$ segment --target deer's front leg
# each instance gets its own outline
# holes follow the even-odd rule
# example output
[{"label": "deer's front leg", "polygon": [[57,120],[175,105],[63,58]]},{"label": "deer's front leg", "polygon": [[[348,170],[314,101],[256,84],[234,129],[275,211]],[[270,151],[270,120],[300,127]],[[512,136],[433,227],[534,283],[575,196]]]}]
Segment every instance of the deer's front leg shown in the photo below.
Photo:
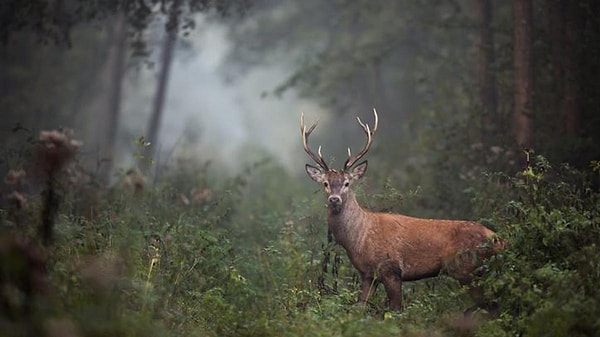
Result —
[{"label": "deer's front leg", "polygon": [[359,303],[366,304],[368,300],[376,290],[378,283],[378,281],[374,278],[372,274],[361,273],[361,288],[359,296]]},{"label": "deer's front leg", "polygon": [[389,306],[391,310],[402,311],[402,283],[401,270],[397,268],[391,268],[386,270],[385,270],[382,276],[382,280],[384,284],[386,292],[389,302]]}]

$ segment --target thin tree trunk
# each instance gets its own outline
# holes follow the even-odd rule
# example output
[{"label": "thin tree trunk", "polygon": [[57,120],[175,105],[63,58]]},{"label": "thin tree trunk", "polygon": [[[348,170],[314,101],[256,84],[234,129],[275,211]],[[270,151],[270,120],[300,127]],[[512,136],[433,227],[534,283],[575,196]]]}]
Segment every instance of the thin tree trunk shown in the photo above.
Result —
[{"label": "thin tree trunk", "polygon": [[580,26],[583,21],[576,9],[578,4],[564,3],[563,9],[566,5],[567,9],[568,20],[564,32],[564,66],[563,98],[563,102],[562,106],[565,126],[565,131],[567,135],[577,135],[581,130],[581,111],[578,96],[578,72],[576,51],[577,45],[576,41]]},{"label": "thin tree trunk", "polygon": [[112,70],[110,74],[110,81],[111,87],[109,93],[107,117],[108,116],[107,130],[106,128],[104,151],[100,168],[101,176],[105,183],[109,183],[115,159],[115,151],[120,112],[122,100],[122,86],[125,70],[127,33],[125,16],[120,12],[115,19],[115,25],[112,34],[113,43],[111,52],[112,64]]},{"label": "thin tree trunk", "polygon": [[526,148],[531,148],[533,139],[532,132],[533,127],[532,116],[533,78],[531,50],[532,52],[532,4],[531,0],[513,0],[514,39],[513,53],[514,75],[514,118],[513,130],[516,143],[519,147]]},{"label": "thin tree trunk", "polygon": [[151,167],[151,163],[157,154],[157,144],[159,140],[159,133],[167,92],[167,88],[170,72],[174,48],[177,39],[178,29],[179,15],[181,0],[176,0],[172,5],[167,26],[167,33],[163,44],[161,65],[158,77],[157,88],[154,98],[153,108],[147,134],[149,145],[146,150],[146,153],[140,166],[147,170]]},{"label": "thin tree trunk", "polygon": [[[563,92],[564,61],[565,35],[565,19],[564,6],[565,4],[563,0],[555,0],[550,2],[547,8],[547,14],[549,18],[549,29],[551,37],[551,63],[553,71],[554,83],[556,86],[555,90],[558,92]],[[553,103],[556,114],[559,115],[562,111],[562,95],[556,95],[556,99]]]},{"label": "thin tree trunk", "polygon": [[482,106],[482,141],[491,132],[493,131],[496,119],[497,103],[497,94],[495,73],[493,67],[495,60],[493,31],[491,26],[492,20],[492,0],[476,0],[479,23],[479,34],[477,44],[479,53],[478,58],[478,80],[480,101]]}]

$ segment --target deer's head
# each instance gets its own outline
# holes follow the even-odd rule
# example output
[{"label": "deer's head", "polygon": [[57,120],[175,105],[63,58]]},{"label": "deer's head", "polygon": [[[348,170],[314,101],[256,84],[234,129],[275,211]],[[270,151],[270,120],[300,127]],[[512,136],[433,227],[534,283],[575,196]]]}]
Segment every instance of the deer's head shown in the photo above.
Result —
[{"label": "deer's head", "polygon": [[322,185],[326,193],[329,206],[334,212],[339,212],[347,199],[346,198],[352,184],[363,176],[367,169],[367,160],[363,161],[354,167],[355,163],[367,153],[372,143],[374,133],[376,132],[378,124],[378,116],[376,110],[373,109],[375,120],[373,129],[371,130],[368,124],[363,123],[357,116],[357,121],[367,136],[367,141],[364,147],[356,156],[352,156],[350,149],[348,147],[348,159],[345,161],[343,169],[339,171],[329,168],[321,153],[321,147],[318,148],[317,154],[310,150],[308,143],[308,138],[319,122],[316,122],[307,130],[302,114],[301,119],[301,129],[304,148],[306,152],[315,162],[317,166],[306,164],[306,170],[310,178]]}]

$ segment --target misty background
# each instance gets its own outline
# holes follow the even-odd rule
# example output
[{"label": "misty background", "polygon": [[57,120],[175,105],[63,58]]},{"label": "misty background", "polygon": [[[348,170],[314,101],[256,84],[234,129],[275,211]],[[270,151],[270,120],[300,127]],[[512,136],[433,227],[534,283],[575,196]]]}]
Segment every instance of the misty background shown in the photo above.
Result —
[{"label": "misty background", "polygon": [[[300,113],[305,113],[307,123],[320,122],[310,141],[314,149],[321,143],[326,159],[339,168],[345,159],[347,146],[358,152],[365,138],[354,117],[372,124],[372,108],[377,108],[381,124],[370,152],[370,174],[374,181],[388,181],[403,190],[422,190],[420,205],[433,209],[440,207],[458,215],[468,213],[468,189],[474,178],[487,171],[518,171],[526,165],[525,149],[582,168],[598,156],[596,101],[598,86],[585,67],[597,67],[594,7],[574,5],[567,13],[561,5],[535,5],[530,15],[531,44],[517,45],[513,37],[516,21],[512,1],[449,1],[430,6],[414,2],[294,1],[263,1],[227,1],[205,6],[186,2],[135,4],[130,6],[82,5],[81,10],[95,15],[91,19],[69,12],[70,6],[54,8],[55,21],[48,21],[26,7],[12,14],[2,31],[1,102],[4,108],[0,136],[7,149],[17,147],[43,129],[71,128],[82,142],[80,166],[111,186],[131,169],[139,168],[150,177],[185,162],[201,167],[209,162],[209,171],[226,177],[241,173],[247,165],[267,160],[306,185],[307,179],[299,178],[308,159],[302,149],[298,130]],[[1,170],[24,165],[27,158],[9,155]]]},{"label": "misty background", "polygon": [[[176,154],[193,157],[201,161],[212,161],[219,169],[223,168],[232,173],[237,173],[243,164],[251,160],[257,160],[256,156],[270,156],[279,164],[295,171],[303,159],[298,157],[299,143],[299,116],[304,110],[310,118],[323,118],[323,109],[310,99],[302,99],[293,91],[281,97],[265,96],[265,92],[270,91],[293,71],[293,63],[282,59],[247,69],[243,75],[233,79],[227,79],[228,58],[234,42],[229,37],[229,27],[215,19],[207,19],[205,15],[200,14],[195,17],[198,26],[176,49],[165,107],[165,113],[159,137],[160,158],[166,160]],[[131,145],[137,135],[143,135],[145,131],[144,121],[149,119],[156,80],[156,67],[141,67],[128,76],[124,90],[123,123],[124,132],[120,135],[121,165],[131,164]],[[153,58],[153,63],[161,62]]]},{"label": "misty background", "polygon": [[[157,143],[158,152],[154,158],[159,165],[171,164],[179,157],[193,158],[199,162],[212,162],[215,168],[234,174],[245,164],[268,156],[289,170],[297,170],[304,158],[300,157],[299,117],[303,110],[309,119],[321,119],[324,128],[328,125],[324,109],[312,100],[299,98],[293,90],[279,97],[264,95],[291,74],[294,65],[292,61],[283,57],[263,65],[250,67],[234,79],[228,78],[229,57],[234,43],[229,36],[230,27],[216,18],[214,14],[194,14],[197,27],[189,35],[178,40],[175,48]],[[149,45],[155,45],[157,50],[138,58],[128,57],[123,81],[121,110],[118,119],[113,170],[126,170],[136,165],[134,154],[139,144],[135,141],[146,135],[158,79],[158,65],[161,61],[160,44],[166,35],[164,29],[165,20],[159,17],[149,27],[147,34]],[[106,143],[107,125],[105,116],[111,88],[114,84],[110,75],[113,59],[101,61],[94,77],[81,79],[89,88],[84,98],[72,96],[83,94],[79,91],[62,93],[65,102],[58,102],[53,108],[72,105],[75,100],[84,99],[71,119],[64,119],[57,123],[51,117],[60,114],[54,111],[41,109],[30,118],[47,122],[35,128],[55,127],[73,128],[76,132],[76,137],[84,142],[84,157],[92,168],[101,157]],[[46,45],[45,51],[67,57],[77,57],[74,50],[64,50]],[[9,136],[11,128],[18,124],[24,126],[28,123],[16,119],[5,121],[3,129],[5,137]],[[66,61],[58,75],[66,82],[71,76]],[[61,78],[51,78],[58,82]]]}]

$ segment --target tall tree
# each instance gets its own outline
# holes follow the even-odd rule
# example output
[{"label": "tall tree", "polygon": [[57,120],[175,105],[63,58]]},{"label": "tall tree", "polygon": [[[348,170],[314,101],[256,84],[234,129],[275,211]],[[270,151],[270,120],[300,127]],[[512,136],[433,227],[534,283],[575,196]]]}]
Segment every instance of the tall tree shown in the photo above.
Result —
[{"label": "tall tree", "polygon": [[169,78],[175,44],[177,40],[177,36],[179,29],[179,22],[181,11],[181,0],[177,0],[172,3],[167,24],[166,34],[164,42],[163,41],[161,64],[158,76],[157,87],[155,95],[147,133],[147,138],[149,145],[146,149],[146,154],[144,157],[144,161],[141,166],[147,169],[150,167],[151,160],[156,154],[159,133],[167,92],[167,88]]},{"label": "tall tree", "polygon": [[[565,35],[565,18],[564,8],[565,2],[561,0],[556,0],[550,2],[546,9],[546,14],[548,18],[549,32],[551,40],[551,46],[550,61],[553,73],[552,75],[554,88],[557,92],[562,92],[563,90],[564,59]],[[552,113],[558,116],[558,115],[562,113],[562,95],[554,95],[552,105],[553,109]]]},{"label": "tall tree", "polygon": [[532,57],[532,4],[531,0],[513,0],[513,55],[514,77],[514,95],[513,128],[516,145],[525,148],[531,148],[533,139],[532,132],[533,127],[532,118],[533,78]]},{"label": "tall tree", "polygon": [[111,46],[110,57],[112,60],[112,70],[110,76],[110,83],[111,87],[109,92],[106,130],[105,137],[105,148],[102,156],[101,177],[105,182],[109,182],[115,158],[115,148],[122,97],[122,84],[125,71],[126,51],[127,31],[124,13],[119,13],[114,20],[114,24],[111,33]]},{"label": "tall tree", "polygon": [[497,95],[495,71],[493,68],[495,60],[493,31],[492,26],[492,0],[476,0],[476,5],[479,28],[479,34],[477,39],[478,57],[478,65],[477,74],[479,90],[479,96],[482,107],[482,129],[483,137],[494,128],[494,122],[496,118],[497,108]]},{"label": "tall tree", "polygon": [[566,135],[577,135],[581,130],[581,112],[578,94],[578,65],[576,52],[578,47],[577,38],[582,31],[580,27],[582,23],[585,19],[578,10],[579,5],[565,0],[559,0],[560,9],[566,8],[567,19],[562,36],[564,44],[562,49],[564,53],[563,63],[564,67],[563,73],[562,104],[565,128]]},{"label": "tall tree", "polygon": [[580,26],[583,21],[580,14],[577,10],[579,5],[565,0],[553,0],[547,8],[550,37],[551,37],[551,62],[553,69],[553,76],[558,94],[556,95],[554,112],[557,116],[561,116],[561,120],[563,123],[562,131],[567,135],[574,135],[580,132],[581,126],[581,111],[578,96],[578,72],[576,51],[578,47],[576,40],[579,33],[581,33]]}]

